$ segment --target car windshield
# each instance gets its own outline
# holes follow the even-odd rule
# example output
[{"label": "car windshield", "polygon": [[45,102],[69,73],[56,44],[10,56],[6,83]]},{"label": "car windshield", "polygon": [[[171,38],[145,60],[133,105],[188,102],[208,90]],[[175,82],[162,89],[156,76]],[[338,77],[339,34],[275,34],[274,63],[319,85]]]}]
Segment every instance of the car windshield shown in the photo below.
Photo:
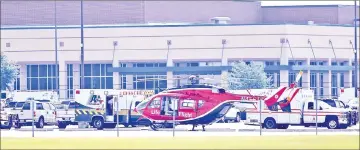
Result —
[{"label": "car windshield", "polygon": [[140,110],[145,108],[151,99],[152,99],[157,95],[152,95],[154,96],[151,96],[139,103],[136,107],[136,109]]},{"label": "car windshield", "polygon": [[15,106],[15,108],[22,108],[25,102],[17,102]]},{"label": "car windshield", "polygon": [[58,109],[65,109],[65,105],[63,104],[54,104],[55,108]]},{"label": "car windshield", "polygon": [[70,101],[62,101],[61,104],[65,105],[69,105]]},{"label": "car windshield", "polygon": [[14,108],[17,102],[9,102],[7,106],[4,108]]},{"label": "car windshield", "polygon": [[332,107],[335,107],[336,109],[337,106],[335,101],[333,100],[321,100],[326,103]]}]

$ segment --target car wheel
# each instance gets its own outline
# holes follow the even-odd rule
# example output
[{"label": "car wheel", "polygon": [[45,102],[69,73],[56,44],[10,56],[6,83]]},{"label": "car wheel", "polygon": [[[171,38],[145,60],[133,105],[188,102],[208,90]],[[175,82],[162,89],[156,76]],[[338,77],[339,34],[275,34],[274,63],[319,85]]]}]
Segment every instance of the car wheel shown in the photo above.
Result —
[{"label": "car wheel", "polygon": [[36,128],[43,128],[44,126],[44,121],[43,117],[40,117],[37,123],[36,124]]},{"label": "car wheel", "polygon": [[102,118],[94,118],[93,123],[93,127],[99,129],[97,130],[102,130],[104,125],[104,122]]},{"label": "car wheel", "polygon": [[329,119],[326,124],[327,124],[327,128],[330,129],[337,129],[339,125],[338,126],[338,121],[334,119]]},{"label": "car wheel", "polygon": [[277,128],[277,126],[276,121],[272,118],[267,118],[264,123],[265,128],[268,129],[273,129]]}]

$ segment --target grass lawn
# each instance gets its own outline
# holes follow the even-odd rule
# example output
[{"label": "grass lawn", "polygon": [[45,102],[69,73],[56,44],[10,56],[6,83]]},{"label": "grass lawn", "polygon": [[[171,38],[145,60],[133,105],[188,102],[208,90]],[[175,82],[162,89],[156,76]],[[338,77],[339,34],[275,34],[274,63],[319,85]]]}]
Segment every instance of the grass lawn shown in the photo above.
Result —
[{"label": "grass lawn", "polygon": [[170,137],[152,138],[1,138],[1,149],[246,149],[260,148],[267,149],[342,149],[359,149],[359,136],[356,135],[352,136],[351,135],[347,136],[338,135],[336,136],[263,136],[225,137],[178,137],[174,138]]}]

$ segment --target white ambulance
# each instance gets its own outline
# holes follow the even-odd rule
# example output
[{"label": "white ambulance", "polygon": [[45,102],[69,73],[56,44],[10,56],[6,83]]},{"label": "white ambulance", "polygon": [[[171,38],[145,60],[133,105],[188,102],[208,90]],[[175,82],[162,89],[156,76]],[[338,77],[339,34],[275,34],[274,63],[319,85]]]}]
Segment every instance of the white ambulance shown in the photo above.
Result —
[{"label": "white ambulance", "polygon": [[[315,126],[317,121],[318,126],[322,127],[326,127],[330,129],[343,129],[348,127],[348,121],[349,113],[346,109],[340,108],[334,108],[324,102],[318,100],[314,100],[314,96],[313,92],[309,93],[309,91],[300,89],[298,93],[287,107],[287,109],[282,109],[278,108],[276,111],[272,111],[267,108],[263,101],[259,101],[256,105],[256,109],[247,111],[247,116],[245,124],[259,125],[261,121],[261,123],[263,128],[272,129],[288,129],[289,125],[298,126],[304,126],[306,127],[311,126]],[[287,94],[283,94],[279,99],[286,99]],[[317,118],[316,115],[316,109],[317,111]],[[260,109],[261,111],[261,117],[260,114]],[[317,107],[315,106],[317,102]]]},{"label": "white ambulance", "polygon": [[[119,124],[121,124],[126,127],[131,126],[142,125],[146,125],[150,122],[145,119],[141,119],[141,115],[135,112],[134,113],[134,109],[141,101],[154,94],[154,90],[121,90],[99,89],[76,89],[74,99],[74,107],[67,110],[68,111],[74,111],[75,117],[73,121],[79,123],[86,123],[93,127],[98,129],[109,128],[115,128],[117,120],[119,120]],[[58,124],[67,124],[61,116],[58,116]],[[116,106],[118,100],[119,106]],[[115,116],[119,114],[118,118]],[[61,128],[67,127],[65,125]]]}]

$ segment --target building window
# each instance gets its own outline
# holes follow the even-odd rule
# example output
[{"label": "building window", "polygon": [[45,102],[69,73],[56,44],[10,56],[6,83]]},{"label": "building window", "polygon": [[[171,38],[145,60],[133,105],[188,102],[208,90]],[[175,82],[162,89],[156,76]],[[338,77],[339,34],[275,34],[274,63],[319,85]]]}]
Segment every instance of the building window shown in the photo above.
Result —
[{"label": "building window", "polygon": [[331,96],[338,96],[338,90],[337,77],[337,73],[332,73],[331,78]]},{"label": "building window", "polygon": [[16,76],[17,76],[14,82],[13,90],[17,91],[20,90],[20,68],[18,68],[17,71],[18,71]]},{"label": "building window", "polygon": [[127,85],[126,79],[126,75],[120,75],[121,88],[120,86],[121,89],[126,89],[127,88],[126,83]]},{"label": "building window", "polygon": [[[288,82],[289,86],[293,83],[295,82],[297,74],[293,72],[290,72],[289,75],[288,79],[289,77],[289,82],[288,80],[289,84]],[[302,87],[302,77],[301,77],[297,84],[298,87]]]},{"label": "building window", "polygon": [[73,64],[67,64],[67,98],[71,98],[70,99],[74,98],[74,94],[73,91],[74,93],[73,82]]},{"label": "building window", "polygon": [[317,80],[316,73],[310,73],[310,89],[314,91],[314,95],[317,99]]},{"label": "building window", "polygon": [[344,73],[340,73],[340,87],[342,87],[343,89],[345,81],[345,77]]},{"label": "building window", "polygon": [[58,67],[55,66],[57,65],[50,65],[44,64],[42,65],[27,65],[27,89],[31,91],[48,90],[53,90],[57,89],[56,86],[56,80],[58,84],[60,80],[56,79],[56,72],[60,72],[59,71]]},{"label": "building window", "polygon": [[323,73],[319,73],[319,75],[320,83],[319,81],[320,87],[320,97],[324,97],[324,74]]},{"label": "building window", "polygon": [[[107,69],[108,68],[112,67],[112,64],[85,64],[84,67],[84,88],[87,89],[113,89],[113,74],[112,72],[108,72]],[[80,78],[82,74],[82,71],[80,71]],[[82,70],[81,65],[80,66],[80,70]],[[81,79],[80,81],[80,85],[82,83]]]},{"label": "building window", "polygon": [[265,61],[265,66],[274,66],[275,64],[275,62],[273,61]]},{"label": "building window", "polygon": [[277,75],[277,82],[276,86],[279,87],[280,87],[281,80],[280,79],[280,72],[278,72]]},{"label": "building window", "polygon": [[352,71],[352,87],[355,87],[355,71]]},{"label": "building window", "polygon": [[[131,66],[136,67],[166,67],[166,63],[137,63],[135,62],[131,64],[133,65]],[[124,64],[125,66],[123,67],[126,67],[126,64]]]},{"label": "building window", "polygon": [[162,89],[163,89],[167,88],[167,84],[166,75],[133,75],[133,89],[140,90],[155,90],[155,93],[157,93],[159,92],[159,88]]},{"label": "building window", "polygon": [[275,74],[273,73],[266,73],[267,78],[270,79],[270,85],[271,87],[276,86],[274,84],[275,78]]}]

